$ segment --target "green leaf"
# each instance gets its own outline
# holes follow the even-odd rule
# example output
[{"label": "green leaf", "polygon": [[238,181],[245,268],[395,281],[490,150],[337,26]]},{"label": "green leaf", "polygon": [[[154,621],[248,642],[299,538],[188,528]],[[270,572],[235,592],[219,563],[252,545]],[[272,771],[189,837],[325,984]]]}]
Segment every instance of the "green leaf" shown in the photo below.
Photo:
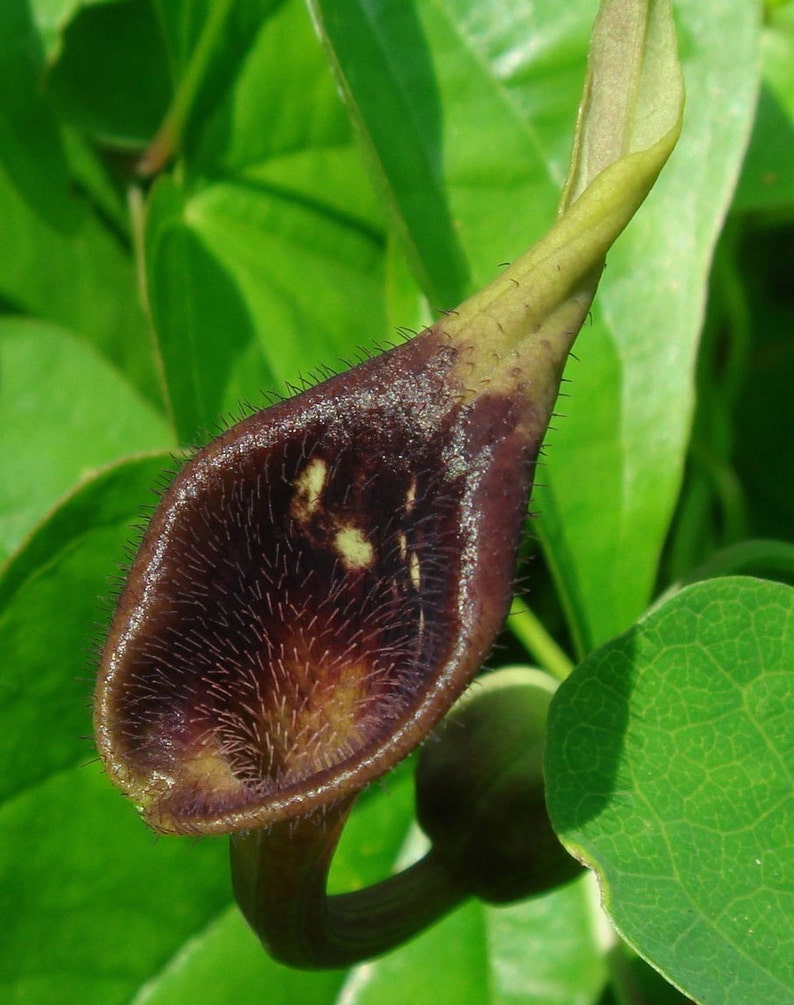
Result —
[{"label": "green leaf", "polygon": [[[570,146],[576,103],[581,86],[587,34],[595,4],[584,0],[560,10],[559,5],[484,5],[462,0],[448,0],[435,4],[384,4],[373,7],[358,0],[311,0],[311,7],[333,61],[349,108],[363,136],[367,158],[377,184],[392,208],[403,246],[423,287],[435,309],[449,309],[493,276],[498,265],[527,247],[552,220]],[[560,129],[560,118],[567,115],[567,129]]]},{"label": "green leaf", "polygon": [[100,598],[108,595],[111,576],[117,573],[133,520],[139,519],[144,504],[152,501],[151,486],[169,458],[160,454],[115,466],[92,478],[54,510],[5,566],[0,584],[0,650],[5,656],[0,686],[0,760],[11,767],[0,777],[0,800],[91,758],[88,700],[90,692],[92,655],[100,621]]},{"label": "green leaf", "polygon": [[791,724],[794,719],[794,589],[780,584],[738,577],[713,580],[687,587],[625,634],[590,655],[559,689],[551,707],[546,765],[549,811],[555,828],[571,851],[598,871],[606,907],[622,936],[674,983],[704,1005],[791,1004],[794,985],[794,842],[794,747]]},{"label": "green leaf", "polygon": [[34,24],[39,35],[47,64],[51,63],[59,48],[61,33],[64,28],[81,8],[97,4],[126,2],[126,0],[28,0],[28,4]]},{"label": "green leaf", "polygon": [[150,306],[173,419],[181,440],[190,443],[214,430],[225,410],[238,410],[245,391],[258,381],[263,389],[274,384],[257,345],[256,333],[234,278],[217,259],[189,223],[183,192],[165,175],[155,187],[147,211],[146,257]]},{"label": "green leaf", "polygon": [[172,445],[171,433],[160,415],[97,354],[66,331],[44,323],[20,318],[0,318],[0,365],[3,377],[0,393],[0,428],[4,428],[2,454],[0,458],[0,556],[11,551],[57,499],[90,471],[131,452],[161,449]]},{"label": "green leaf", "polygon": [[769,15],[761,36],[763,63],[763,86],[760,93],[753,134],[737,192],[735,208],[742,210],[777,209],[790,208],[794,201],[794,9],[791,4],[785,4]]},{"label": "green leaf", "polygon": [[762,539],[752,539],[739,542],[724,549],[714,552],[707,561],[693,570],[683,582],[687,583],[721,576],[740,575],[777,580],[794,585],[794,544],[785,541]]},{"label": "green leaf", "polygon": [[[752,4],[728,8],[686,2],[677,6],[680,43],[687,89],[684,127],[677,149],[647,201],[610,254],[597,299],[592,326],[585,327],[566,372],[572,386],[558,406],[563,415],[547,438],[548,467],[533,501],[540,515],[536,525],[568,610],[580,653],[626,628],[646,607],[655,583],[659,558],[680,486],[694,401],[693,376],[711,255],[733,187],[752,119],[757,85],[757,19]],[[718,105],[708,97],[717,90],[731,94],[730,103]],[[723,46],[710,45],[712,38],[732,39]]]},{"label": "green leaf", "polygon": [[[268,2],[256,23],[248,26],[246,59],[231,63],[235,72],[224,92],[188,136],[187,161],[193,173],[226,181],[234,179],[247,188],[258,187],[304,207],[323,210],[336,218],[380,235],[382,227],[381,211],[371,191],[349,123],[303,3],[293,0],[276,4]],[[258,5],[251,0],[248,12],[250,19]],[[311,98],[311,114],[307,115],[307,95]]]},{"label": "green leaf", "polygon": [[150,345],[130,257],[114,232],[93,212],[83,213],[78,226],[67,235],[36,214],[20,196],[0,167],[0,214],[3,224],[3,239],[0,243],[0,305],[3,309],[31,315],[66,327],[77,336],[90,342],[107,358],[124,370],[128,380],[152,402],[158,402],[159,394]]},{"label": "green leaf", "polygon": [[355,345],[370,343],[383,332],[382,263],[378,242],[319,207],[303,207],[265,189],[220,183],[207,187],[185,203],[179,189],[164,178],[155,192],[148,217],[147,247],[152,311],[175,419],[183,440],[195,441],[197,431],[215,427],[220,413],[238,413],[241,400],[260,405],[263,391],[279,389],[352,351]]},{"label": "green leaf", "polygon": [[68,168],[58,121],[42,92],[44,57],[39,37],[26,0],[5,0],[0,7],[0,37],[4,38],[0,52],[0,162],[30,209],[51,225],[67,232],[76,225],[80,217],[80,204],[70,196]]},{"label": "green leaf", "polygon": [[[385,242],[369,197],[358,198],[365,181],[347,123],[304,9],[290,2],[264,20],[248,58],[206,129],[216,141],[206,155],[199,140],[188,141],[188,178],[161,178],[152,192],[146,216],[146,262],[149,301],[173,414],[182,441],[194,442],[198,432],[214,428],[223,412],[239,412],[240,401],[260,404],[263,391],[283,391],[286,381],[298,381],[384,337],[385,327],[383,284]],[[307,118],[302,97],[311,92],[320,118]],[[269,93],[265,112],[260,98]]]},{"label": "green leaf", "polygon": [[329,1005],[335,1002],[344,976],[337,971],[315,973],[290,970],[276,963],[267,957],[255,935],[247,926],[236,906],[232,904],[195,935],[186,940],[162,971],[155,973],[132,1000],[137,1005],[211,1005],[262,1005],[264,1000],[269,1005]]},{"label": "green leaf", "polygon": [[[93,4],[80,10],[62,32],[58,56],[47,77],[48,90],[63,119],[104,145],[129,150],[140,150],[151,139],[167,109],[171,93],[171,84],[167,54],[156,16],[149,0],[128,0],[122,3]],[[136,100],[129,100],[132,92]]]},{"label": "green leaf", "polygon": [[[206,153],[215,158],[227,148],[227,131],[234,130],[240,118],[239,100],[231,98],[236,112],[231,120],[224,113],[230,102],[230,91],[237,91],[240,78],[245,76],[251,48],[258,45],[260,32],[284,0],[155,0],[154,4],[169,51],[174,83],[174,96],[154,145],[163,144],[174,153],[182,149],[193,167]],[[306,48],[299,43],[295,48],[301,53]],[[208,144],[204,141],[209,133],[212,137]],[[220,134],[214,132],[213,126],[222,130]]]},{"label": "green leaf", "polygon": [[14,923],[6,928],[0,954],[0,993],[5,1001],[47,1005],[65,999],[106,1005],[126,1003],[191,937],[211,924],[228,903],[225,848],[221,842],[204,842],[187,848],[165,840],[155,846],[150,835],[110,787],[95,766],[86,766],[87,749],[82,762],[55,774],[0,804],[0,910]]}]

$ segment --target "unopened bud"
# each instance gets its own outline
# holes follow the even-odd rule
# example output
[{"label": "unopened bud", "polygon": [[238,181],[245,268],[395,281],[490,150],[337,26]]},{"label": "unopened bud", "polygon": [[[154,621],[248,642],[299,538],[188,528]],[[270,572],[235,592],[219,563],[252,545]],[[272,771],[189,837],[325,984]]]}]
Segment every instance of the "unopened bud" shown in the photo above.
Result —
[{"label": "unopened bud", "polygon": [[463,887],[487,902],[503,903],[547,891],[575,877],[580,867],[561,846],[551,827],[545,805],[542,769],[548,707],[553,693],[553,683],[545,674],[519,666],[496,671],[477,683],[454,708],[421,752],[416,774],[417,815],[436,852]]}]

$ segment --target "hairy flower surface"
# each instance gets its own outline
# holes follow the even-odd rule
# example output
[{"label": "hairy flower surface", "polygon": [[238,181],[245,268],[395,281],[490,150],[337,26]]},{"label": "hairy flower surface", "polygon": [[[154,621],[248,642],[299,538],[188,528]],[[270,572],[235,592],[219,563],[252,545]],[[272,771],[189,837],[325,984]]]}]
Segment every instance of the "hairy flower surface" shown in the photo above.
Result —
[{"label": "hairy flower surface", "polygon": [[183,469],[161,501],[130,574],[104,651],[97,702],[97,730],[102,754],[112,775],[157,829],[192,832],[242,828],[325,803],[384,770],[418,742],[478,669],[505,614],[541,425],[524,394],[468,394],[456,375],[459,352],[436,327],[410,342],[240,422],[197,454]]}]

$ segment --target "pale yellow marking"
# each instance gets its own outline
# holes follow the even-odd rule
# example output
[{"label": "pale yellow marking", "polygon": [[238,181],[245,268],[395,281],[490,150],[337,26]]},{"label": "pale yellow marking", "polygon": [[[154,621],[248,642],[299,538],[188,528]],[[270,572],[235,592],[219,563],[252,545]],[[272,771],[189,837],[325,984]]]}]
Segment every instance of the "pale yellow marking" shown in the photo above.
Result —
[{"label": "pale yellow marking", "polygon": [[407,559],[407,540],[406,536],[404,532],[399,532],[398,536],[398,540],[400,556],[401,560],[404,561]]},{"label": "pale yellow marking", "polygon": [[407,493],[406,492],[405,504],[406,512],[410,514],[414,507],[416,502],[417,480],[415,475],[412,480]]},{"label": "pale yellow marking", "polygon": [[321,497],[327,478],[327,465],[325,461],[317,457],[310,460],[294,481],[295,494],[292,504],[293,515],[301,522],[309,520],[320,504]]},{"label": "pale yellow marking", "polygon": [[411,552],[409,558],[409,574],[413,588],[419,592],[421,579],[420,576],[420,563],[416,552]]},{"label": "pale yellow marking", "polygon": [[208,802],[210,796],[229,801],[244,791],[244,784],[233,773],[229,764],[216,741],[203,745],[194,751],[185,752],[177,772],[177,780],[180,787],[191,790],[195,787],[202,792]]},{"label": "pale yellow marking", "polygon": [[313,668],[318,683],[318,689],[311,699],[269,712],[265,727],[270,734],[281,736],[278,755],[282,759],[285,784],[308,777],[320,770],[334,767],[363,745],[368,735],[367,723],[360,716],[361,701],[366,695],[366,684],[371,668],[370,664],[362,661],[347,663],[334,675],[321,663]]},{"label": "pale yellow marking", "polygon": [[372,565],[374,558],[374,550],[372,545],[366,538],[361,530],[349,524],[337,530],[334,541],[334,545],[344,564],[349,569],[363,569]]}]

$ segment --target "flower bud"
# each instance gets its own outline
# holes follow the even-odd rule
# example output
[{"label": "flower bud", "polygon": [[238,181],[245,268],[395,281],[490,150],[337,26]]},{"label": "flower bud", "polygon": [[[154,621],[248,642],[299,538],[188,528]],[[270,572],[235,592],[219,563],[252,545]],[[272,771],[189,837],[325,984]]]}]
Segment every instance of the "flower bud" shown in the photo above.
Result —
[{"label": "flower bud", "polygon": [[545,892],[573,878],[581,868],[563,848],[552,829],[546,810],[542,769],[547,713],[554,687],[547,675],[520,666],[496,671],[476,682],[423,747],[416,771],[417,820],[433,843],[433,851],[463,887],[487,902],[502,903]]}]

